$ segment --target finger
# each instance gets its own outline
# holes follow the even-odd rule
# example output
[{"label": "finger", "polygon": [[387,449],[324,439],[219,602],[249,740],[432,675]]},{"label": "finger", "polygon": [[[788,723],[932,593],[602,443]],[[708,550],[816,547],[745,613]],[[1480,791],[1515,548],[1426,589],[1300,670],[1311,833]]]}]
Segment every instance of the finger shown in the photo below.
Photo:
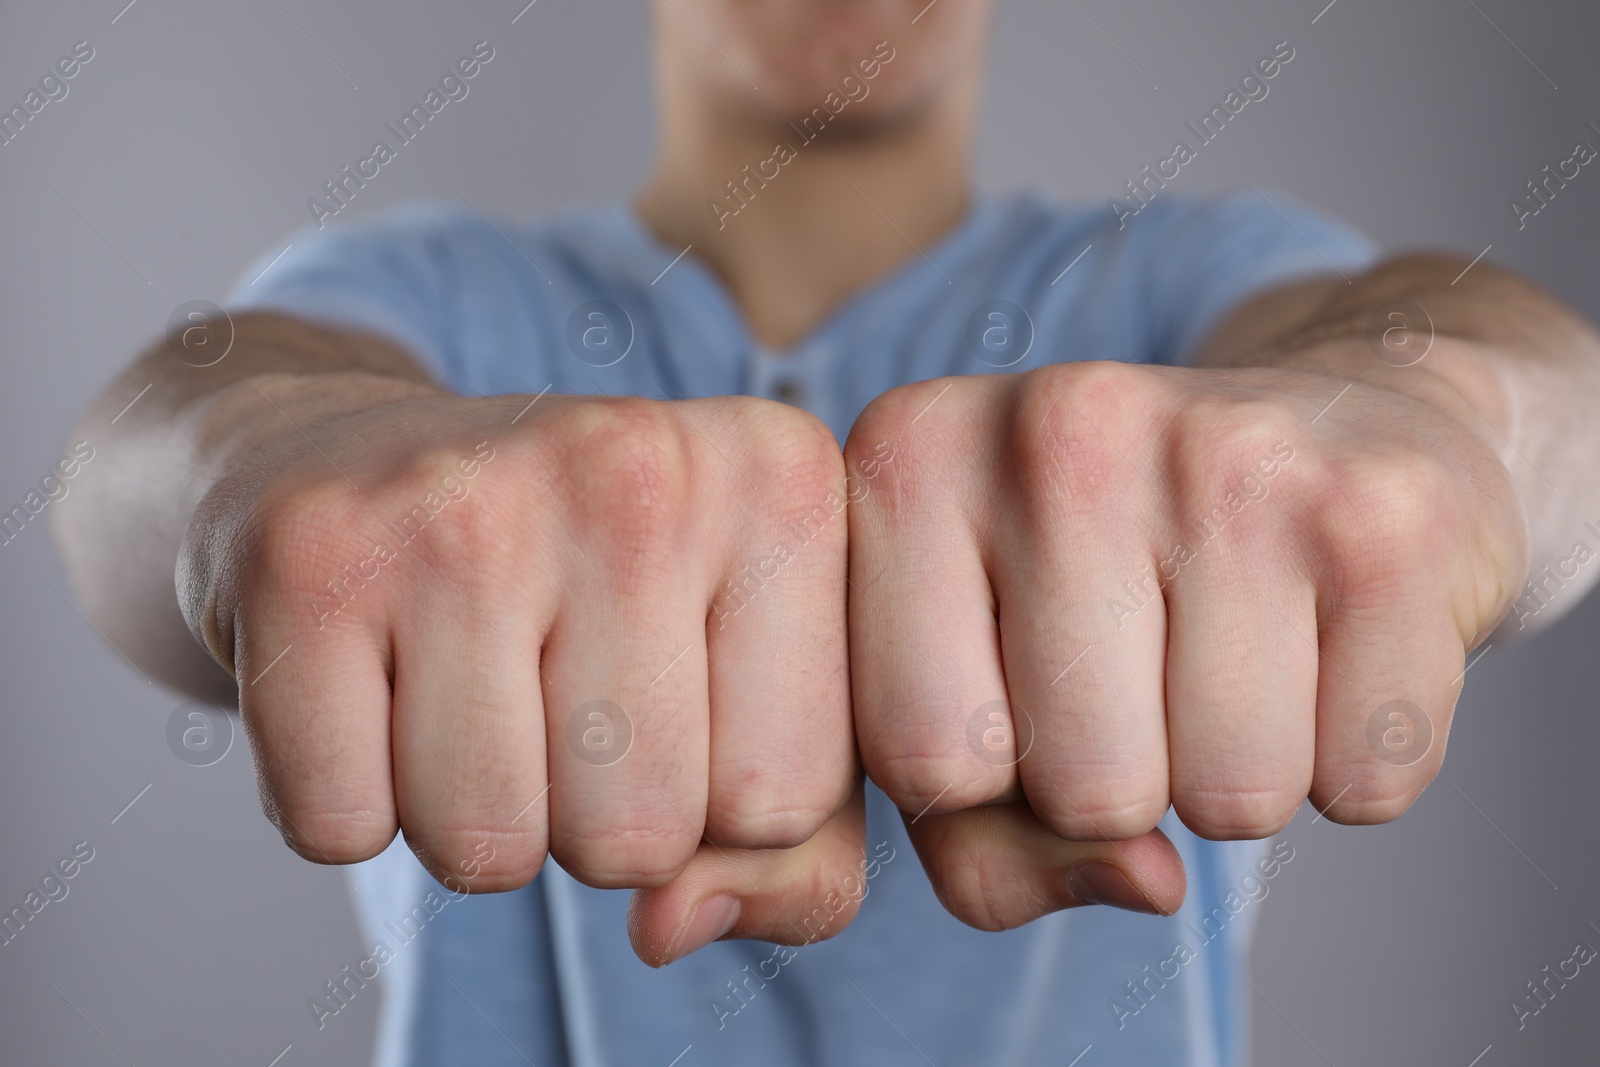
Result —
[{"label": "finger", "polygon": [[1008,703],[993,596],[976,547],[964,530],[952,531],[951,524],[927,525],[911,521],[892,539],[882,531],[852,532],[849,634],[858,736],[862,758],[871,777],[903,810],[951,811],[1004,797],[1017,789],[1017,764],[1023,753]]},{"label": "finger", "polygon": [[619,401],[580,436],[564,463],[572,489],[565,499],[564,529],[582,532],[554,550],[546,564],[566,591],[545,642],[542,660],[550,781],[550,853],[574,878],[599,889],[664,884],[692,857],[704,827],[709,753],[705,611],[712,580],[706,564],[704,522],[688,493],[694,482],[688,433],[664,406]]},{"label": "finger", "polygon": [[1325,578],[1333,611],[1322,631],[1315,770],[1311,799],[1333,822],[1364,824],[1389,822],[1404,812],[1439,771],[1454,707],[1464,682],[1468,620],[1459,619],[1448,597],[1459,585],[1460,556],[1436,549],[1437,539],[1403,533],[1406,522],[1391,512],[1385,520],[1369,523],[1360,552],[1347,543],[1329,553],[1343,565]]},{"label": "finger", "polygon": [[[918,388],[897,390],[873,402],[876,409],[896,404],[906,411],[876,410],[858,422],[846,449],[854,479],[865,461],[876,463],[872,480],[854,480],[850,520],[849,640],[857,736],[866,773],[905,811],[951,811],[1016,793],[1018,751],[1007,704],[994,599],[974,530],[965,518],[967,491],[938,442],[941,436],[918,426],[915,441],[906,430],[917,405],[926,407],[939,393]],[[877,441],[878,429],[901,436]]]},{"label": "finger", "polygon": [[679,877],[661,888],[636,890],[631,901],[628,922],[630,940],[638,957],[651,966],[661,967],[721,938],[749,939],[796,946],[836,935],[853,920],[867,891],[864,794],[859,784],[842,810],[803,844],[790,849],[745,850],[703,845]]},{"label": "finger", "polygon": [[390,762],[390,689],[387,675],[388,637],[380,625],[371,625],[352,607],[339,611],[313,608],[331,598],[304,592],[316,586],[314,575],[279,572],[291,557],[298,567],[306,558],[276,551],[264,553],[255,590],[246,590],[235,629],[235,673],[238,680],[241,718],[252,750],[264,810],[291,848],[314,863],[343,864],[367,860],[385,849],[398,829]]},{"label": "finger", "polygon": [[393,742],[396,800],[406,841],[432,874],[454,890],[491,892],[515,889],[530,881],[542,865],[547,847],[546,740],[537,662],[540,632],[522,591],[496,573],[494,583],[459,576],[455,582],[424,573],[425,587],[396,619]]},{"label": "finger", "polygon": [[946,815],[906,816],[908,832],[939,900],[950,913],[968,925],[987,931],[1008,930],[1055,911],[1090,904],[1101,904],[1150,914],[1171,915],[1181,906],[1186,890],[1186,876],[1176,848],[1159,829],[1124,842],[1074,842],[1061,839],[1045,826],[1024,803],[981,806]]},{"label": "finger", "polygon": [[842,458],[830,432],[819,422],[798,423],[786,414],[779,425],[758,428],[749,438],[760,442],[762,489],[751,508],[730,516],[730,542],[736,546],[713,596],[706,629],[710,665],[711,763],[706,834],[719,845],[749,848],[787,848],[804,842],[846,803],[857,777],[846,641],[847,520]]},{"label": "finger", "polygon": [[1036,814],[1059,835],[1076,840],[1128,839],[1153,830],[1168,808],[1168,762],[1163,670],[1166,623],[1162,584],[1147,537],[1132,517],[1150,512],[1151,485],[1085,412],[1094,378],[1045,380],[1020,398],[1008,443],[1007,481],[997,487],[994,514],[1006,516],[1007,526],[990,532],[1000,604],[1001,647],[1019,735],[1031,724],[1034,745],[1019,765],[1023,788]]},{"label": "finger", "polygon": [[1309,792],[1314,768],[1318,677],[1315,592],[1307,578],[1275,556],[1267,544],[1283,539],[1270,515],[1243,513],[1219,530],[1168,588],[1169,628],[1167,671],[1173,806],[1186,825],[1200,836],[1217,840],[1262,838],[1277,832],[1292,819]]}]

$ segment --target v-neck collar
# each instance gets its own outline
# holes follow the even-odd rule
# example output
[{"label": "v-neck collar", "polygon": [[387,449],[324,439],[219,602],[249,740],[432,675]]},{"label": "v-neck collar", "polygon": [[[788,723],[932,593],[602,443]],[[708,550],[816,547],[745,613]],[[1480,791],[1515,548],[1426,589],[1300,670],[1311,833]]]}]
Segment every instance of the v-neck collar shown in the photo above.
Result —
[{"label": "v-neck collar", "polygon": [[758,350],[779,359],[793,358],[811,350],[840,331],[865,308],[883,301],[899,303],[896,298],[919,287],[954,286],[958,265],[984,233],[989,232],[991,220],[1002,207],[1000,201],[975,193],[964,216],[935,242],[843,300],[797,342],[778,350],[757,340],[744,313],[720,278],[689,249],[668,246],[650,229],[631,202],[612,206],[613,225],[637,255],[624,257],[637,265],[645,288],[661,290],[663,313],[680,306],[695,309],[693,332],[704,334],[708,308],[720,326],[721,339],[731,343],[739,357]]}]

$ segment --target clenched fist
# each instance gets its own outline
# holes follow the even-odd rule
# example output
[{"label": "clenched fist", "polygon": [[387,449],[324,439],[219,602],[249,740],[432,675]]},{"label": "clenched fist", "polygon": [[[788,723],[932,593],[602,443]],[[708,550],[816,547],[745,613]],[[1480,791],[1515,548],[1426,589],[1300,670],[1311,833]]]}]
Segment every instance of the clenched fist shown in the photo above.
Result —
[{"label": "clenched fist", "polygon": [[[658,964],[723,935],[793,941],[796,921],[861,860],[864,830],[846,662],[846,484],[839,447],[822,423],[788,406],[750,398],[686,401],[510,396],[468,399],[408,386],[359,410],[323,414],[305,383],[245,380],[224,402],[283,431],[215,485],[194,511],[178,569],[185,618],[218,662],[235,674],[265,807],[289,844],[310,859],[347,864],[377,855],[399,831],[437,878],[481,892],[527,884],[548,854],[579,880],[596,887],[651,887],[634,906],[632,937],[641,957]],[[355,375],[317,381],[319,394],[375,387]]]},{"label": "clenched fist", "polygon": [[1527,567],[1526,523],[1506,466],[1446,404],[1316,371],[1279,369],[1199,370],[1094,362],[1052,366],[1029,373],[932,381],[898,388],[875,401],[855,426],[845,452],[850,463],[892,442],[893,456],[851,516],[851,655],[859,747],[868,773],[912,817],[912,837],[942,899],[957,916],[983,928],[1013,927],[1073,898],[1056,839],[1116,841],[1127,850],[1123,902],[1168,911],[1177,874],[1169,845],[1153,830],[1169,806],[1204,838],[1260,838],[1281,829],[1307,797],[1338,822],[1379,822],[1399,816],[1438,770],[1467,651],[1508,609]]}]

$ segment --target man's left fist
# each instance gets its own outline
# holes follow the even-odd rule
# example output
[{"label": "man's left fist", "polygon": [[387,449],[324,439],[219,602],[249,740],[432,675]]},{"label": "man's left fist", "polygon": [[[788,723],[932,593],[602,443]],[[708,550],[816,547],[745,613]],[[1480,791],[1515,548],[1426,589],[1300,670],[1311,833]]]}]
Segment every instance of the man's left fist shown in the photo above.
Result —
[{"label": "man's left fist", "polygon": [[[870,490],[852,506],[850,632],[856,732],[867,772],[903,810],[940,898],[959,918],[986,929],[1011,926],[1089,897],[1115,895],[1117,876],[1153,910],[1168,910],[1175,858],[1154,828],[1170,805],[1194,832],[1211,839],[1261,838],[1282,829],[1307,797],[1336,822],[1376,824],[1399,816],[1438,771],[1469,648],[1506,612],[1527,572],[1527,525],[1506,467],[1462,419],[1410,394],[1321,373],[1275,369],[1202,370],[1084,361],[1013,375],[943,379],[898,388],[877,399],[857,421],[845,450],[851,472],[871,466]],[[1055,842],[1119,842],[1114,875],[1067,876],[1051,853]]]}]

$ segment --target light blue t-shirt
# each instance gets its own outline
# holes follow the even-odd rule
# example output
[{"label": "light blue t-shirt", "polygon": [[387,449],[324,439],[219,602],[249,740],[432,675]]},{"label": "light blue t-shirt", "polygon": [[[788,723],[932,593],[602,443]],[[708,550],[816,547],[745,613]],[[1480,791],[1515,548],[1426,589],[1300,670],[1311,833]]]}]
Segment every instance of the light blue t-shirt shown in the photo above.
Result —
[{"label": "light blue t-shirt", "polygon": [[[1179,915],[1163,919],[1098,908],[1071,909],[999,935],[966,928],[937,904],[892,802],[868,785],[868,888],[858,919],[838,937],[790,951],[755,942],[718,942],[658,972],[636,960],[626,936],[627,892],[585,888],[550,863],[530,886],[516,892],[457,899],[433,882],[400,839],[379,858],[350,868],[368,958],[379,958],[384,997],[376,1057],[379,1067],[536,1065],[540,1067],[844,1067],[927,1063],[943,1067],[1232,1067],[1247,1055],[1245,956],[1256,913],[1277,878],[1293,878],[1293,842],[1212,844],[1194,837],[1169,813],[1163,824],[1189,870],[1189,895]],[[376,332],[402,343],[451,387],[467,395],[541,392],[683,397],[753,393],[785,399],[815,412],[842,440],[864,405],[890,387],[943,375],[1020,372],[1051,362],[1089,359],[1181,363],[1241,298],[1297,276],[1364,269],[1377,259],[1372,242],[1319,214],[1254,195],[1155,201],[1121,230],[1106,208],[1064,208],[1031,196],[980,199],[957,229],[839,307],[804,340],[783,354],[762,350],[724,286],[692,253],[662,244],[627,207],[580,211],[544,221],[488,220],[467,209],[419,206],[365,225],[306,232],[257,280],[269,256],[245,272],[229,308],[268,307]],[[308,1008],[308,1025],[339,1025],[340,999],[332,993]]]}]

